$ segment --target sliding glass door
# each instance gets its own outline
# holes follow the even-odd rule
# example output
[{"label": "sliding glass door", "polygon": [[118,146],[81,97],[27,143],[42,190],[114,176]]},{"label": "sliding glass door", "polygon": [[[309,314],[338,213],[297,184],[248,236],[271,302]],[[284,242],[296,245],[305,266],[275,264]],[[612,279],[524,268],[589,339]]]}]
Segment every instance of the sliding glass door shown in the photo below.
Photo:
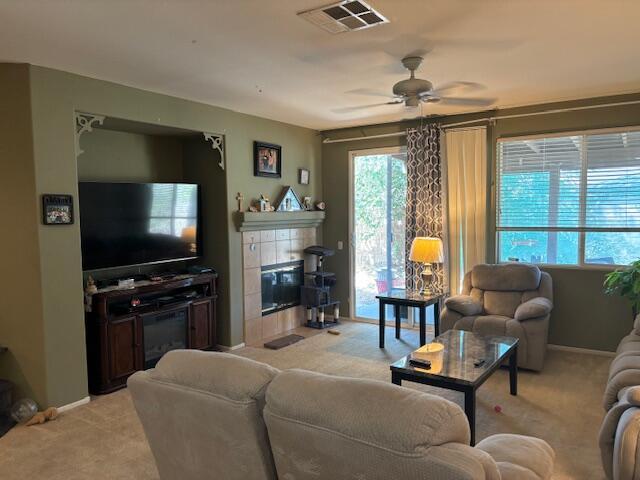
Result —
[{"label": "sliding glass door", "polygon": [[406,153],[400,148],[387,148],[350,153],[351,171],[351,317],[363,319],[378,319],[379,313],[376,295],[389,290],[401,290],[405,288],[405,211],[407,191]]}]

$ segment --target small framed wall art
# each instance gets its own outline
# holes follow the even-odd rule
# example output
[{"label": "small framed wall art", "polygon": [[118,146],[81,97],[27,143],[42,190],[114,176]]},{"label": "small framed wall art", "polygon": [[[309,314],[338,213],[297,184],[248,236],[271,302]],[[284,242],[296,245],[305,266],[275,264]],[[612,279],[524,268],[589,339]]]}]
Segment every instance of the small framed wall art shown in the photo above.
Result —
[{"label": "small framed wall art", "polygon": [[309,183],[310,177],[310,172],[308,169],[300,168],[299,171],[299,184],[306,185],[310,184]]},{"label": "small framed wall art", "polygon": [[282,147],[278,145],[257,141],[254,141],[254,176],[268,177],[273,178],[280,178],[282,169]]},{"label": "small framed wall art", "polygon": [[42,197],[42,207],[43,225],[69,225],[74,223],[73,200],[72,195],[62,194],[44,194]]}]

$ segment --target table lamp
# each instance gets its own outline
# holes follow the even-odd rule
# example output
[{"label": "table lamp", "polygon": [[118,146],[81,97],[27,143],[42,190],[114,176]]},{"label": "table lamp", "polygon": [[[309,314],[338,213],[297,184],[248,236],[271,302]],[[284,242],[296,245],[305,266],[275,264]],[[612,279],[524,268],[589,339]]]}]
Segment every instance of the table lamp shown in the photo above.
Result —
[{"label": "table lamp", "polygon": [[412,243],[410,253],[410,260],[416,262],[424,264],[423,272],[421,272],[422,286],[421,295],[432,295],[431,284],[433,274],[432,263],[443,263],[443,247],[442,242],[439,238],[431,237],[415,237]]},{"label": "table lamp", "polygon": [[193,254],[197,252],[197,247],[196,243],[197,237],[197,231],[195,226],[188,226],[183,228],[181,234],[182,239],[190,243],[190,250]]}]

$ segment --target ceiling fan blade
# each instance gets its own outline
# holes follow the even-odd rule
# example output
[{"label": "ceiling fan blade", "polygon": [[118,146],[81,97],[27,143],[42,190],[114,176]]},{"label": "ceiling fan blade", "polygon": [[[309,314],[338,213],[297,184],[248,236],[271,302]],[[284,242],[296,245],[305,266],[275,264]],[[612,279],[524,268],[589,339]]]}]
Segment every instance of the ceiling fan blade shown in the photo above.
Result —
[{"label": "ceiling fan blade", "polygon": [[349,113],[361,110],[387,105],[394,105],[401,104],[402,100],[397,101],[393,101],[381,103],[364,105],[347,107],[332,109],[332,112],[337,113]]},{"label": "ceiling fan blade", "polygon": [[452,81],[439,86],[430,93],[437,96],[444,96],[459,92],[477,91],[486,89],[486,86],[479,83],[474,82],[458,81]]},{"label": "ceiling fan blade", "polygon": [[393,96],[383,92],[372,89],[366,88],[360,88],[344,92],[347,94],[354,94],[359,95],[379,97],[390,98],[394,98]]},{"label": "ceiling fan blade", "polygon": [[492,98],[455,97],[440,97],[440,103],[445,104],[451,105],[470,106],[489,106],[495,103],[496,99]]}]

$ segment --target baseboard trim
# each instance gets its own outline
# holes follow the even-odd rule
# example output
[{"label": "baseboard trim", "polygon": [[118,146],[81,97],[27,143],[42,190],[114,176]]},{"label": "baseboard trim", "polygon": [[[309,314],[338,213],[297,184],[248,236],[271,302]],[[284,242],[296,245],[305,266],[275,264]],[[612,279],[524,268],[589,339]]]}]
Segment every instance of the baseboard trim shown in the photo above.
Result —
[{"label": "baseboard trim", "polygon": [[234,346],[217,345],[217,347],[220,351],[227,352],[237,350],[246,346],[244,342],[241,343]]},{"label": "baseboard trim", "polygon": [[549,350],[561,351],[573,353],[589,354],[607,357],[615,357],[616,353],[614,352],[598,350],[567,346],[561,345],[549,344],[548,347]]},{"label": "baseboard trim", "polygon": [[77,401],[57,408],[58,412],[65,412],[82,405],[87,404],[90,402],[90,398],[91,397],[87,396]]}]

